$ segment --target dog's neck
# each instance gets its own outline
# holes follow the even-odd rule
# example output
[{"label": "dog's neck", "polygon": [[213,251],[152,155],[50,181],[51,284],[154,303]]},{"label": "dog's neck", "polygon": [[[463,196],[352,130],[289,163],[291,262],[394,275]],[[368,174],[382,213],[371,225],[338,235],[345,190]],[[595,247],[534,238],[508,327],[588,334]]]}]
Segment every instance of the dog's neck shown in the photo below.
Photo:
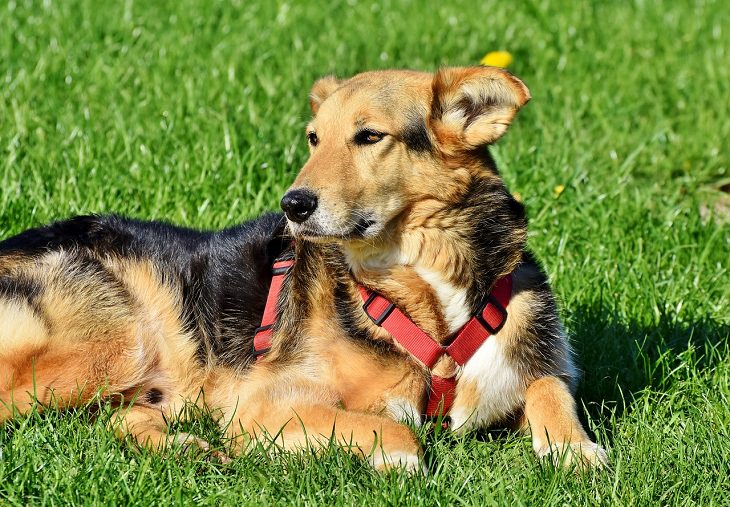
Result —
[{"label": "dog's neck", "polygon": [[409,272],[416,275],[423,283],[422,287],[433,292],[439,307],[448,334],[452,334],[463,326],[471,316],[467,299],[468,287],[462,286],[451,279],[448,274],[438,270],[432,265],[418,256],[410,259],[402,250],[396,248],[385,255],[363,260],[355,259],[349,255],[351,269],[356,278],[377,284],[384,276],[403,279],[401,286],[415,292],[420,288],[414,283],[407,284]]},{"label": "dog's neck", "polygon": [[487,294],[498,277],[511,272],[519,262],[524,244],[525,225],[521,206],[517,204],[496,176],[480,173],[454,202],[430,199],[415,204],[403,213],[380,239],[369,242],[348,243],[344,249],[351,270],[356,279],[380,285],[393,278],[401,278],[404,291],[415,291],[417,287],[408,287],[406,280],[413,280],[414,273],[430,288],[437,301],[448,334],[455,332],[468,321],[480,300]]}]

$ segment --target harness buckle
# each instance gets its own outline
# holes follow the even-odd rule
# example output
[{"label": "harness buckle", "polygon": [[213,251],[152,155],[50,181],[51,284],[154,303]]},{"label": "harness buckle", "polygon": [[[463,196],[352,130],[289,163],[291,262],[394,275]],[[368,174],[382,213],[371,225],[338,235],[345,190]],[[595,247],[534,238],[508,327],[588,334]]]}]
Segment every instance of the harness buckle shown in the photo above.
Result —
[{"label": "harness buckle", "polygon": [[378,317],[374,317],[368,310],[369,307],[376,298],[379,297],[379,294],[375,292],[371,292],[367,299],[363,305],[363,309],[370,319],[378,326],[382,326],[382,324],[389,316],[396,307],[394,303],[390,302],[383,312]]},{"label": "harness buckle", "polygon": [[270,344],[266,347],[260,348],[262,349],[257,349],[256,339],[259,334],[271,330],[274,326],[273,322],[272,324],[264,325],[256,328],[254,332],[254,340],[252,344],[252,350],[253,348],[252,356],[258,360],[261,356],[267,353],[271,348]]},{"label": "harness buckle", "polygon": [[[507,319],[508,313],[505,307],[493,296],[490,293],[485,300],[479,311],[475,316],[475,317],[484,328],[492,335],[497,334],[502,329]],[[487,308],[490,304],[500,313],[501,319],[499,323],[496,327],[492,327],[486,320],[483,315]]]},{"label": "harness buckle", "polygon": [[259,334],[261,332],[269,330],[273,328],[274,324],[272,323],[273,324],[264,325],[256,328],[254,332],[254,336]]}]

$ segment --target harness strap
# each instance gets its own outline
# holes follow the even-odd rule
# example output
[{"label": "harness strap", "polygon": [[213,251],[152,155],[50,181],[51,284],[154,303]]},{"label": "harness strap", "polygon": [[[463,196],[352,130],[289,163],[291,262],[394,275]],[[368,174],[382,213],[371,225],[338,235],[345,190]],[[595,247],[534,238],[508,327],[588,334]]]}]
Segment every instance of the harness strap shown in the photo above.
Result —
[{"label": "harness strap", "polygon": [[457,383],[456,376],[446,378],[432,374],[430,390],[425,413],[426,417],[434,418],[441,414],[447,415],[455,399],[456,383]]},{"label": "harness strap", "polygon": [[[492,291],[485,299],[476,315],[465,324],[451,343],[445,347],[441,345],[422,330],[391,302],[380,294],[360,286],[360,293],[364,302],[363,309],[375,324],[382,327],[391,334],[396,341],[427,368],[431,370],[441,356],[448,355],[459,365],[464,365],[490,336],[497,333],[503,326],[507,318],[507,309],[512,291],[512,275],[507,275],[497,281]],[[448,413],[454,401],[456,384],[456,376],[445,378],[432,374],[431,387],[425,416],[432,417]]]},{"label": "harness strap", "polygon": [[466,323],[458,333],[456,337],[446,349],[446,353],[453,358],[456,363],[462,366],[469,360],[478,349],[490,336],[498,333],[504,325],[508,316],[506,308],[512,296],[512,274],[499,278],[492,291],[483,302],[480,311]]},{"label": "harness strap", "polygon": [[378,293],[371,291],[363,286],[359,286],[361,296],[364,301],[363,309],[373,322],[387,331],[412,355],[430,370],[444,353],[444,349],[390,301]]},{"label": "harness strap", "polygon": [[253,344],[254,352],[254,356],[258,360],[262,358],[264,354],[270,350],[273,332],[273,327],[276,320],[276,306],[283,282],[286,275],[294,263],[294,258],[288,258],[284,259],[278,259],[273,263],[272,270],[272,278],[260,326],[255,331]]}]

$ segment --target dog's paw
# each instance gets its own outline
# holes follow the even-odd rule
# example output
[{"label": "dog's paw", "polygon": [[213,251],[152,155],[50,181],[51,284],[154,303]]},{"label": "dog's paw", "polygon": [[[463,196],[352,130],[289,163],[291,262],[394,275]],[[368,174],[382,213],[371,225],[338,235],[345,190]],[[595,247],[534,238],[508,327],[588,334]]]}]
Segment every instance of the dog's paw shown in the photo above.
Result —
[{"label": "dog's paw", "polygon": [[568,443],[556,443],[544,446],[536,450],[537,455],[541,458],[549,458],[555,466],[562,466],[568,468],[575,466],[586,468],[603,468],[608,466],[609,462],[607,452],[602,447],[595,443],[591,442],[570,442]]},{"label": "dog's paw", "polygon": [[387,454],[381,451],[377,451],[372,454],[368,460],[375,470],[380,471],[387,471],[393,469],[402,470],[410,474],[414,474],[418,473],[427,474],[428,470],[420,455],[406,452],[398,451]]}]

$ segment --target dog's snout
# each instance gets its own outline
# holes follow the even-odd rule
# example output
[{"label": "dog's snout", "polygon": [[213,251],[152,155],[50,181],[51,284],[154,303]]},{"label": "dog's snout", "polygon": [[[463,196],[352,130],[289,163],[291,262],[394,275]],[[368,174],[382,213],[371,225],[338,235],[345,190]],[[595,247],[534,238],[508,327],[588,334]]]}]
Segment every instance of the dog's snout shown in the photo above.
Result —
[{"label": "dog's snout", "polygon": [[317,196],[312,191],[299,189],[287,192],[282,199],[280,204],[288,219],[297,223],[302,223],[316,210],[318,202]]}]

